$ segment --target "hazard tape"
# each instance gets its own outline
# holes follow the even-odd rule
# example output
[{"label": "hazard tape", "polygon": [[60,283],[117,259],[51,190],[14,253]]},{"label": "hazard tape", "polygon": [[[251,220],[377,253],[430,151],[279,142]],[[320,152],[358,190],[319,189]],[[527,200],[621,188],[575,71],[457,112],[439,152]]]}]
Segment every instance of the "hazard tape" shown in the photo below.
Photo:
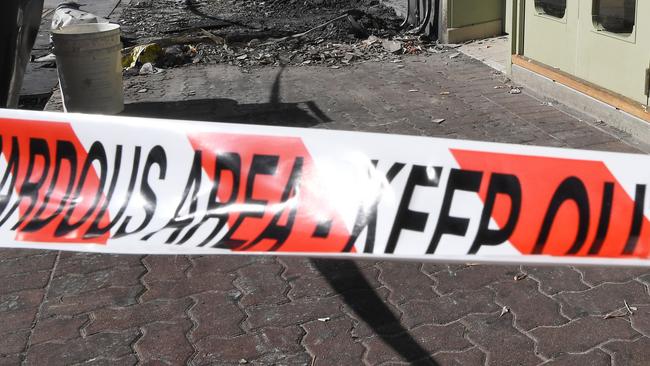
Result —
[{"label": "hazard tape", "polygon": [[287,254],[462,262],[635,265],[649,266],[650,227],[646,189],[650,181],[650,160],[649,156],[420,137],[323,130],[6,110],[0,110],[0,247],[140,254]]}]

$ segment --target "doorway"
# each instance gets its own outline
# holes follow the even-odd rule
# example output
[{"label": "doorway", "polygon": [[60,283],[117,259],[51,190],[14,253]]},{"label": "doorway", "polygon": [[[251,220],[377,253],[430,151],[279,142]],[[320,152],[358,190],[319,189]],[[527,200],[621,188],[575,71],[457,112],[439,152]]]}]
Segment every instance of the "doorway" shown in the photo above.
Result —
[{"label": "doorway", "polygon": [[650,30],[641,14],[650,14],[650,2],[635,0],[525,0],[524,47],[524,56],[554,68],[643,104],[648,105],[650,76]]}]

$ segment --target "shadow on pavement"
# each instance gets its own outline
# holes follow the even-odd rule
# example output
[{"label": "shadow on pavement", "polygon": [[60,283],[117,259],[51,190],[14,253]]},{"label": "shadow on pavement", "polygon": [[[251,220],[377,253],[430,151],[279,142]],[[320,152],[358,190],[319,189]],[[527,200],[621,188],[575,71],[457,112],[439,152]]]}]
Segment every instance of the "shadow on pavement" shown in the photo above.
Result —
[{"label": "shadow on pavement", "polygon": [[312,101],[292,103],[282,103],[281,98],[281,78],[285,67],[283,66],[278,72],[273,83],[268,103],[239,104],[236,100],[224,98],[210,99],[195,99],[178,101],[156,102],[142,102],[126,104],[122,115],[142,117],[164,118],[203,121],[241,123],[295,127],[310,127],[333,121]]},{"label": "shadow on pavement", "polygon": [[308,127],[331,121],[318,107],[314,102],[288,103],[274,104],[270,103],[250,104],[240,104],[236,101],[231,99],[199,99],[195,100],[164,102],[148,102],[127,104],[122,114],[129,116],[177,119],[220,122],[242,123],[296,127]]},{"label": "shadow on pavement", "polygon": [[[311,262],[327,281],[331,287],[341,295],[348,306],[389,346],[407,362],[418,365],[424,365],[437,366],[438,364],[431,356],[408,332],[401,324],[399,319],[393,314],[383,300],[379,297],[358,267],[354,262],[345,260],[319,259],[312,259]],[[350,291],[349,282],[353,282],[357,284],[355,291]],[[342,277],[345,281],[338,280]]]}]

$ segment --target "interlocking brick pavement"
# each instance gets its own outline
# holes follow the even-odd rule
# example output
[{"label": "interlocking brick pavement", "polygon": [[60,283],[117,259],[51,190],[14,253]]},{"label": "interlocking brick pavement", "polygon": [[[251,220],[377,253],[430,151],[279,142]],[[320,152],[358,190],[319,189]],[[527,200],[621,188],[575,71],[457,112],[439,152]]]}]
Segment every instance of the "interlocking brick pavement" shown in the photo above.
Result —
[{"label": "interlocking brick pavement", "polygon": [[[241,256],[125,256],[0,249],[0,364],[161,365],[358,365],[538,365],[646,365],[650,359],[650,272],[644,269],[463,265]],[[229,66],[194,66],[126,79],[127,114],[382,132],[630,152],[649,151],[646,145],[575,113],[554,101],[544,100],[525,90],[523,95],[510,95],[503,76],[463,55],[452,60],[445,54],[406,58],[403,63],[367,63],[337,70],[308,67],[280,69],[266,68],[244,73]],[[634,314],[605,320],[603,315],[625,309],[624,300],[637,309]],[[275,78],[280,81],[279,103],[268,102]],[[442,124],[431,123],[433,118],[445,118]]]}]

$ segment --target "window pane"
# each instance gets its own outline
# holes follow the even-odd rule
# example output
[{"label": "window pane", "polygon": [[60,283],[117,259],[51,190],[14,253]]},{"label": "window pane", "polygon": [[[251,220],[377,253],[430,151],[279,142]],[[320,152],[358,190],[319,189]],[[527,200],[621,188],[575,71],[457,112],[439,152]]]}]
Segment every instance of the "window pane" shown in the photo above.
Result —
[{"label": "window pane", "polygon": [[535,0],[535,5],[537,10],[540,14],[544,14],[555,17],[559,18],[563,18],[565,14],[566,8],[566,0]]},{"label": "window pane", "polygon": [[636,0],[593,0],[593,17],[594,23],[597,28],[598,29],[614,33],[620,33],[627,34],[632,33],[635,23]]}]

